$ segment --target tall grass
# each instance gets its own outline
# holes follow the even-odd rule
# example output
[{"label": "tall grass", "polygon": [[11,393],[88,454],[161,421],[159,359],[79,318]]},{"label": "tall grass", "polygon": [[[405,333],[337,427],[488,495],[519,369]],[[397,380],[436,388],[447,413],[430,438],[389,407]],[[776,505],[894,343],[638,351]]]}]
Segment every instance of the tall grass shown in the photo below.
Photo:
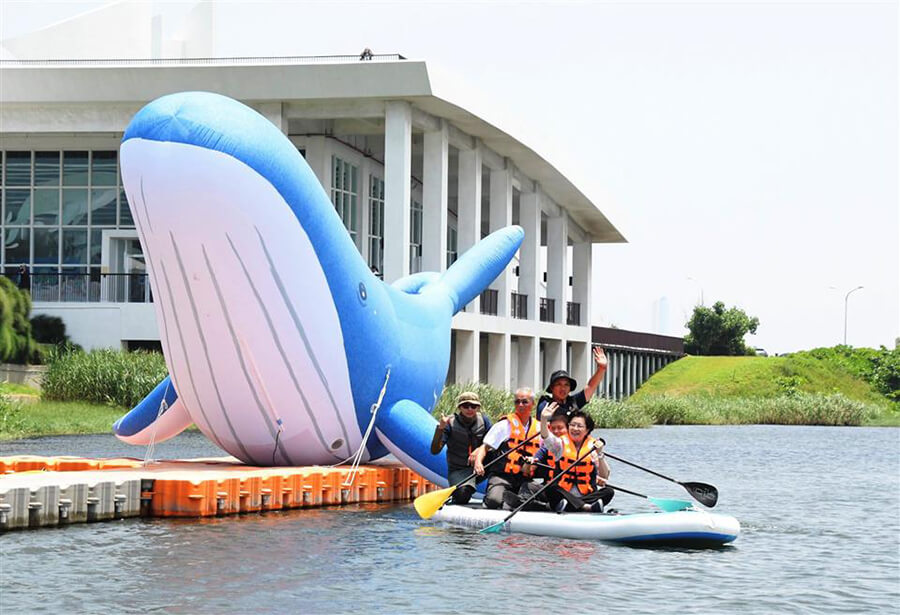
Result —
[{"label": "tall grass", "polygon": [[70,401],[83,401],[129,408],[137,404],[165,377],[167,370],[161,354],[149,352],[126,352],[103,349],[89,352],[73,352],[58,354],[50,364],[42,384],[42,397],[47,400]]},{"label": "tall grass", "polygon": [[478,394],[482,404],[482,411],[493,420],[494,420],[513,411],[513,402],[514,396],[512,392],[502,390],[487,384],[479,383],[464,383],[462,384],[450,384],[445,387],[443,393],[436,403],[432,413],[434,417],[438,418],[442,415],[452,415],[456,410],[456,400],[461,392],[474,392]]}]

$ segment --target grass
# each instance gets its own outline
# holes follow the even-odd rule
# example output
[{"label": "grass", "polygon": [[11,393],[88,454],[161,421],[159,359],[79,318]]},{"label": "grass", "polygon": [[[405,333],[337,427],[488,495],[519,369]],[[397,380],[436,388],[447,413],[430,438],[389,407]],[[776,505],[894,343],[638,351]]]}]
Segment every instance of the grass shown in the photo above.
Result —
[{"label": "grass", "polygon": [[109,433],[113,422],[124,414],[125,408],[82,402],[43,401],[36,403],[22,404],[5,397],[0,397],[0,440],[5,440],[54,435],[65,435]]},{"label": "grass", "polygon": [[698,357],[688,356],[670,364],[655,374],[630,398],[635,401],[660,395],[699,398],[773,398],[795,393],[830,395],[838,393],[850,399],[878,406],[886,410],[892,406],[891,402],[850,371],[810,356],[766,357]]},{"label": "grass", "polygon": [[6,382],[2,382],[0,385],[0,395],[6,395],[10,394],[17,395],[29,395],[40,396],[41,393],[39,389],[20,384]]}]

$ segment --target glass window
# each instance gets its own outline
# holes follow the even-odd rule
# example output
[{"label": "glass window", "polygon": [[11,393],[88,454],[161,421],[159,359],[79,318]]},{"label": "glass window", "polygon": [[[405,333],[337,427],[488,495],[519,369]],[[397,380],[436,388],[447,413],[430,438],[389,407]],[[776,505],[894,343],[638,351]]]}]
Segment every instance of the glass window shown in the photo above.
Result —
[{"label": "glass window", "polygon": [[7,188],[5,191],[5,206],[3,220],[4,224],[11,225],[30,225],[31,203],[31,189],[13,189]]},{"label": "glass window", "polygon": [[384,182],[380,178],[370,175],[369,182],[369,242],[368,251],[369,265],[379,274],[383,274],[384,222]]},{"label": "glass window", "polygon": [[60,188],[45,189],[34,189],[34,225],[54,226],[59,224],[60,196]]},{"label": "glass window", "polygon": [[33,237],[34,239],[34,261],[35,265],[39,264],[48,265],[56,265],[59,261],[59,230],[54,228],[35,228]]},{"label": "glass window", "polygon": [[60,154],[57,150],[52,152],[35,152],[34,179],[35,186],[60,186]]},{"label": "glass window", "polygon": [[117,155],[116,151],[93,151],[92,156],[91,179],[92,186],[115,186],[117,182]]},{"label": "glass window", "polygon": [[333,155],[332,199],[337,212],[355,243],[357,231],[357,181],[358,169],[359,168]]},{"label": "glass window", "polygon": [[68,265],[74,265],[87,263],[88,249],[87,243],[88,235],[87,229],[63,229],[62,236],[62,263]]},{"label": "glass window", "polygon": [[458,256],[457,249],[458,251],[458,244],[457,229],[448,225],[447,230],[447,254],[446,265],[448,268],[457,260]]},{"label": "glass window", "polygon": [[4,249],[5,257],[4,261],[7,265],[15,263],[30,263],[30,253],[29,228],[6,228],[4,234]]},{"label": "glass window", "polygon": [[119,194],[120,203],[119,208],[119,224],[120,228],[134,227],[135,225],[127,199],[126,193],[123,188]]},{"label": "glass window", "polygon": [[89,260],[90,264],[95,265],[101,264],[102,242],[102,229],[92,229],[90,232],[90,241]]},{"label": "glass window", "polygon": [[410,269],[410,273],[417,273],[421,271],[422,243],[422,228],[423,222],[422,205],[419,201],[413,200],[411,204],[410,215],[410,261],[409,265]]},{"label": "glass window", "polygon": [[31,186],[31,152],[8,151],[6,154],[5,185],[10,186]]},{"label": "glass window", "polygon": [[88,221],[88,210],[87,206],[88,198],[88,190],[79,188],[77,189],[63,189],[62,220],[62,225],[87,225]]},{"label": "glass window", "polygon": [[88,152],[84,151],[67,151],[63,153],[63,184],[69,186],[88,186]]},{"label": "glass window", "polygon": [[118,190],[112,188],[107,189],[91,190],[91,205],[90,224],[93,226],[114,226],[116,223],[116,202]]}]

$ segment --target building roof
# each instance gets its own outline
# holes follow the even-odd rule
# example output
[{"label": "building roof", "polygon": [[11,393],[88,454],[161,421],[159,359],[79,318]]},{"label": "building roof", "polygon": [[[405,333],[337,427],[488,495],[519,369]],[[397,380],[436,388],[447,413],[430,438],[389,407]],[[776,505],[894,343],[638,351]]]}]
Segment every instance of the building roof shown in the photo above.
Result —
[{"label": "building roof", "polygon": [[282,102],[288,117],[316,112],[324,119],[338,110],[347,117],[382,115],[385,101],[406,100],[432,117],[446,120],[513,163],[521,172],[539,184],[541,190],[565,209],[592,242],[616,243],[626,241],[623,234],[600,208],[547,158],[525,143],[522,125],[510,131],[501,126],[508,111],[492,112],[484,97],[467,93],[463,87],[420,61],[394,56],[378,56],[372,61],[359,61],[358,56],[151,60],[0,60],[0,118],[3,132],[15,132],[22,124],[6,119],[24,106],[95,105],[123,107],[132,113],[148,101],[173,92],[189,90],[214,91],[249,103]]}]

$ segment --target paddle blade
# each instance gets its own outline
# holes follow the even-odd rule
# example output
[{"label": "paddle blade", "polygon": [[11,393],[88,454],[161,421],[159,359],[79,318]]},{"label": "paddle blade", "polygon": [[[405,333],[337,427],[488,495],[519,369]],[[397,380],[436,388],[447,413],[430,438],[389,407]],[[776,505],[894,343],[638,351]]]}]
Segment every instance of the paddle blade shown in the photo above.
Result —
[{"label": "paddle blade", "polygon": [[716,505],[718,498],[718,492],[716,487],[708,484],[696,482],[682,482],[681,485],[698,501],[704,505],[711,508]]},{"label": "paddle blade", "polygon": [[687,510],[693,508],[693,503],[685,500],[667,499],[651,497],[646,498],[663,511],[668,512],[673,512],[683,510]]},{"label": "paddle blade", "polygon": [[479,530],[479,533],[483,534],[500,533],[505,525],[505,520],[495,524]]},{"label": "paddle blade", "polygon": [[457,487],[451,487],[426,493],[418,497],[414,501],[414,507],[421,518],[428,519],[436,513],[441,507],[451,496]]}]

